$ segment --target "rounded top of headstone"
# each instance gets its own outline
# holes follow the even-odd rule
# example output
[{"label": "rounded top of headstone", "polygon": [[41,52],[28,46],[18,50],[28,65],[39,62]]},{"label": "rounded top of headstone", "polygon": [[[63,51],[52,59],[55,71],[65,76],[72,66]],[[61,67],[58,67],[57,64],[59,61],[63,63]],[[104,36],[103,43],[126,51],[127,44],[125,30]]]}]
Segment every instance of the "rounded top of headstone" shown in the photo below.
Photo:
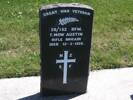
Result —
[{"label": "rounded top of headstone", "polygon": [[47,9],[49,9],[61,7],[71,7],[84,8],[93,10],[93,8],[89,6],[84,4],[74,3],[59,3],[57,4],[51,4],[43,6],[42,6],[40,10]]}]

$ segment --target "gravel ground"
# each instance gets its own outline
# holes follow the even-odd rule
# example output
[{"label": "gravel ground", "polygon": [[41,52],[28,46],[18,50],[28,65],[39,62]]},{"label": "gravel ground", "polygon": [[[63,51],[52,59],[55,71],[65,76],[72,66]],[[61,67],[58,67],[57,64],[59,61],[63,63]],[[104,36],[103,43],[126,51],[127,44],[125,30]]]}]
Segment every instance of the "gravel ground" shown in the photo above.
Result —
[{"label": "gravel ground", "polygon": [[47,97],[41,98],[39,94],[40,86],[40,77],[24,77],[20,78],[2,79],[0,81],[0,100],[133,100],[133,68],[124,68],[122,69],[114,69],[106,70],[94,71],[90,73],[88,84],[88,91],[86,94],[78,95],[70,95],[51,97]]}]

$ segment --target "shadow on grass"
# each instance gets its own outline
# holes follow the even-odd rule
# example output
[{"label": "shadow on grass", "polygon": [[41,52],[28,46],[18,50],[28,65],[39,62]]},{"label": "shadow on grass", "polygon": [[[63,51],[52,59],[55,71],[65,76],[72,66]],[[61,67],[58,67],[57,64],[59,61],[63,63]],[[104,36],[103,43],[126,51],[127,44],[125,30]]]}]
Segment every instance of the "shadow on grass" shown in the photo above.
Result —
[{"label": "shadow on grass", "polygon": [[71,99],[75,97],[77,97],[83,94],[75,94],[71,95],[59,96],[53,96],[45,97],[41,97],[40,93],[38,93],[36,94],[22,98],[18,99],[19,100],[67,100]]},{"label": "shadow on grass", "polygon": [[133,100],[133,95],[130,95],[131,100]]}]

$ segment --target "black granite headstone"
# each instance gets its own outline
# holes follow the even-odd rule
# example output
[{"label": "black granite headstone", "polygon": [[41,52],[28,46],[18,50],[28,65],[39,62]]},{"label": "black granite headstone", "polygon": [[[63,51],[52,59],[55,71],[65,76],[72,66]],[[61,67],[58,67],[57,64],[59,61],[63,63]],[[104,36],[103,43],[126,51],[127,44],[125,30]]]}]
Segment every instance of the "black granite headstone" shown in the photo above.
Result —
[{"label": "black granite headstone", "polygon": [[40,10],[40,26],[41,58],[41,94],[44,95],[58,95],[76,93],[84,93],[86,92],[88,76],[89,72],[89,62],[91,43],[92,28],[93,16],[93,9],[90,7],[86,5],[76,4],[55,4],[53,5],[43,6]]}]

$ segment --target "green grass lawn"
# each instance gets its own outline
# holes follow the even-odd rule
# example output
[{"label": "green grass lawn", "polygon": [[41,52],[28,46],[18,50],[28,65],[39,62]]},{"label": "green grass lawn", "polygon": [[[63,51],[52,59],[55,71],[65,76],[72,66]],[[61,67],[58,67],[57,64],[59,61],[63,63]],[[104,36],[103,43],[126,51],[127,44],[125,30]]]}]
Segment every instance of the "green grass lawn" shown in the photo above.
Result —
[{"label": "green grass lawn", "polygon": [[45,4],[64,2],[76,2],[85,4],[89,5],[93,7],[95,11],[93,33],[91,57],[91,62],[90,64],[92,69],[114,68],[125,67],[133,66],[133,0],[0,0],[0,78],[11,77],[27,76],[32,75],[38,75],[40,70],[40,64],[39,66],[40,61],[39,56],[39,36],[38,21],[39,23],[38,10],[40,5]]}]

